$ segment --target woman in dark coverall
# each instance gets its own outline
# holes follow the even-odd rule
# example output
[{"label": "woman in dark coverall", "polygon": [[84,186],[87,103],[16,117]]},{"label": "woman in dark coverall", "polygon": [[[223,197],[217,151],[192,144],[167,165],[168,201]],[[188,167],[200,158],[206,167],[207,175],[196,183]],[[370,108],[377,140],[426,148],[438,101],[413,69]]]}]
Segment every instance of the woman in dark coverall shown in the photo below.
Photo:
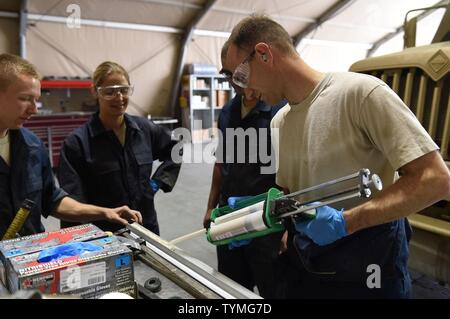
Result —
[{"label": "woman in dark coverall", "polygon": [[[165,192],[171,192],[177,179],[181,164],[174,163],[171,159],[171,151],[176,142],[171,140],[171,131],[158,125],[144,118],[130,115],[125,113],[133,88],[130,84],[129,75],[123,67],[116,63],[107,61],[99,65],[93,74],[93,94],[98,99],[99,111],[92,115],[88,122],[76,130],[65,140],[62,148],[58,173],[58,177],[61,187],[73,197],[82,202],[109,207],[124,205],[141,212],[144,226],[153,232],[159,235],[159,230],[154,203],[154,196],[159,187]],[[104,221],[94,222],[103,230],[115,231],[121,227]],[[162,162],[151,178],[153,161],[158,160]]]}]

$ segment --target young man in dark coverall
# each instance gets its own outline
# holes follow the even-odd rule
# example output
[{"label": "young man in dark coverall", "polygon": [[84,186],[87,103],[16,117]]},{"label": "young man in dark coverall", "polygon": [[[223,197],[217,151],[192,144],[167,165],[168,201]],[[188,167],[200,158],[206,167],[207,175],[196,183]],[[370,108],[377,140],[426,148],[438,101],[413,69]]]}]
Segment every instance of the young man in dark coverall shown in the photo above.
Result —
[{"label": "young man in dark coverall", "polygon": [[[230,154],[226,147],[235,142],[230,140],[233,136],[227,136],[227,128],[248,130],[256,129],[258,137],[258,148],[263,147],[261,143],[265,143],[266,150],[271,153],[270,123],[273,116],[285,103],[272,107],[256,99],[252,90],[244,90],[236,86],[230,81],[237,93],[234,98],[223,107],[220,114],[218,127],[223,137],[223,143],[218,144],[220,149],[215,154],[223,153],[223,163],[215,162],[212,181],[207,210],[204,219],[204,226],[209,227],[211,211],[218,205],[223,206],[227,205],[228,198],[258,195],[265,192],[272,187],[276,187],[275,180],[275,172],[268,174],[261,173],[261,167],[265,166],[259,157],[256,163],[249,162],[251,148],[247,140],[244,150],[238,150],[236,143],[233,147],[235,154]],[[218,271],[222,273],[250,290],[256,285],[261,296],[265,298],[274,298],[276,280],[275,275],[277,257],[280,248],[281,232],[264,237],[253,239],[250,243],[238,242],[217,247],[218,265]],[[227,42],[222,49],[222,67],[221,73],[231,80],[231,74],[224,61],[228,47]],[[245,163],[236,163],[239,156],[236,152],[245,152]],[[259,135],[259,129],[265,129],[263,137]]]},{"label": "young man in dark coverall", "polygon": [[9,54],[0,54],[0,238],[2,238],[25,199],[29,199],[35,203],[22,229],[19,233],[22,236],[46,231],[41,222],[41,216],[47,217],[49,215],[62,219],[70,221],[88,222],[98,220],[106,220],[120,224],[126,224],[130,221],[142,222],[141,214],[124,206],[117,208],[107,208],[91,205],[82,204],[69,197],[66,192],[56,186],[54,180],[47,150],[41,140],[30,131],[22,127],[24,122],[37,112],[36,103],[40,96],[40,85],[39,76],[34,66],[27,61],[17,56]]}]

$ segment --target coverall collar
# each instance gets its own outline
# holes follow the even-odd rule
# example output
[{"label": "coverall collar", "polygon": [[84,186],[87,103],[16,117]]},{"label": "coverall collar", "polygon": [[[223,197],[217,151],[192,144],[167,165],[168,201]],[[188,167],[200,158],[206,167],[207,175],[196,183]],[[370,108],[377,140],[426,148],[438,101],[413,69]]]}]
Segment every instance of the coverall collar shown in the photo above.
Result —
[{"label": "coverall collar", "polygon": [[[99,112],[97,111],[92,117],[88,124],[90,135],[91,137],[95,137],[104,133],[108,131],[103,125],[99,117]],[[136,130],[141,131],[141,130],[137,124],[134,119],[127,114],[124,114],[124,118],[127,128],[133,129]]]}]

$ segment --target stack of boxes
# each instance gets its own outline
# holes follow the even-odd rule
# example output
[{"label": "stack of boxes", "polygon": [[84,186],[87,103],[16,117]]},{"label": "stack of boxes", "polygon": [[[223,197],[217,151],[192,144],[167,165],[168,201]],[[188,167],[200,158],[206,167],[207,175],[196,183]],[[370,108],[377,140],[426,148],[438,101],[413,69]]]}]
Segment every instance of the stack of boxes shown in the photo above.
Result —
[{"label": "stack of boxes", "polygon": [[[132,252],[114,236],[109,236],[93,224],[87,224],[63,229],[56,231],[32,235],[0,242],[0,278],[12,294],[20,289],[36,289],[45,294],[69,294],[84,298],[98,298],[109,292],[123,292],[135,297],[135,290]],[[53,248],[59,245],[77,242],[87,242],[98,247],[98,251],[85,251],[72,256],[56,257],[46,262],[39,262],[38,258],[42,251]]]},{"label": "stack of boxes", "polygon": [[217,90],[216,93],[216,107],[218,108],[222,108],[230,99],[230,91],[228,90]]}]

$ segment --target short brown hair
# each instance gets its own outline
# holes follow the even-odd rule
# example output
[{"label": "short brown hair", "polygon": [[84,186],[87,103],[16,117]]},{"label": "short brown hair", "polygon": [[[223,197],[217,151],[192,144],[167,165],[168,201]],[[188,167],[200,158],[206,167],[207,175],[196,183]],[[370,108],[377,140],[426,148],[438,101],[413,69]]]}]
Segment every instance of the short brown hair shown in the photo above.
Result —
[{"label": "short brown hair", "polygon": [[34,78],[40,79],[39,73],[37,71],[34,65],[22,58],[16,55],[4,53],[5,54],[0,54],[0,90],[3,91],[16,80],[19,75],[28,75]]},{"label": "short brown hair", "polygon": [[230,40],[227,40],[223,45],[221,51],[221,58],[222,66],[223,64],[226,59],[227,54],[230,43]]},{"label": "short brown hair", "polygon": [[289,55],[297,54],[292,39],[286,30],[279,24],[267,16],[255,14],[241,20],[234,28],[230,36],[229,41],[241,49],[248,51],[252,50],[255,45],[260,42],[264,42],[273,46],[280,50],[280,51]]},{"label": "short brown hair", "polygon": [[130,83],[129,76],[127,71],[120,65],[117,63],[109,61],[105,61],[98,66],[94,72],[93,79],[94,88],[100,86],[107,76],[114,73],[118,73],[123,75],[126,79],[129,85]]}]

